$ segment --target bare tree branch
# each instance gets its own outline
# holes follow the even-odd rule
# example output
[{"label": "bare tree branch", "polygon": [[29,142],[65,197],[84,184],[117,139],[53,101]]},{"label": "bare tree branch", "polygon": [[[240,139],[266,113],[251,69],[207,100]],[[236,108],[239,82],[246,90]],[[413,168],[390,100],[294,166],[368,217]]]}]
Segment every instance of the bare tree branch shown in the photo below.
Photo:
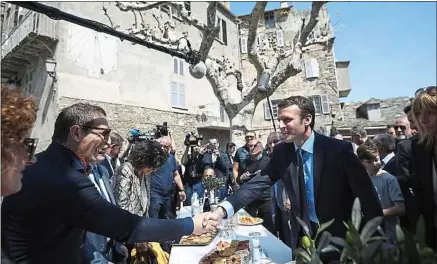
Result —
[{"label": "bare tree branch", "polygon": [[144,11],[152,9],[160,6],[161,5],[170,3],[172,2],[165,2],[167,1],[159,2],[121,2],[117,1],[116,4],[117,7],[122,11],[132,11],[130,10]]},{"label": "bare tree branch", "polygon": [[107,10],[103,2],[103,8],[102,8],[104,12],[104,14],[108,19],[110,23],[112,29],[113,27],[114,29],[114,25],[113,22],[109,16],[107,12]]},{"label": "bare tree branch", "polygon": [[257,37],[258,25],[260,18],[264,17],[264,12],[267,2],[257,2],[252,11],[250,16],[250,20],[248,30],[247,48],[248,52],[248,57],[250,61],[255,67],[257,71],[257,76],[260,76],[263,71],[263,67],[262,62],[257,50]]},{"label": "bare tree branch", "polygon": [[216,25],[216,15],[218,2],[210,2],[210,3],[207,9],[207,26],[203,32],[203,36],[199,51],[201,55],[201,61],[205,61],[211,48],[213,44],[215,39],[220,31],[220,27]]},{"label": "bare tree branch", "polygon": [[319,1],[316,1],[312,3],[312,8],[310,14],[310,19],[308,23],[306,25],[305,20],[306,19],[303,19],[302,24],[302,29],[301,29],[299,42],[300,42],[302,46],[305,46],[307,42],[308,37],[311,32],[317,24],[319,19],[319,15],[320,11],[324,4],[328,3],[324,1],[317,2]]}]

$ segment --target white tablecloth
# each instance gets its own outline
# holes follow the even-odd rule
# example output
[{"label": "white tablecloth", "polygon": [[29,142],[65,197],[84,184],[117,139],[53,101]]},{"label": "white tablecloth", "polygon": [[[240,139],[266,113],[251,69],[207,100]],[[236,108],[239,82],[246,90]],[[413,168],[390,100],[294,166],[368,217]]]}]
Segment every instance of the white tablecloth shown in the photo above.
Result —
[{"label": "white tablecloth", "polygon": [[[291,261],[291,249],[261,225],[251,226],[243,226],[239,225],[235,230],[238,240],[250,240],[249,232],[261,232],[261,237],[259,238],[261,247],[265,249],[269,258],[275,263],[279,264],[290,263]],[[207,246],[173,246],[171,251],[169,264],[197,264],[200,262],[201,258],[214,249],[217,244],[220,240],[218,236]],[[191,216],[191,207],[185,206],[178,215],[178,218],[189,217]],[[240,210],[237,214],[247,214],[244,210]]]}]

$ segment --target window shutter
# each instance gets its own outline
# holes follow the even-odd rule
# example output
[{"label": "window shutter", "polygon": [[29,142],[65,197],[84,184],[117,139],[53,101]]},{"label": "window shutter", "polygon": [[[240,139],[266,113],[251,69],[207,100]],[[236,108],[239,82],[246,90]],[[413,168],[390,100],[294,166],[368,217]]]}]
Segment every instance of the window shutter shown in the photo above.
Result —
[{"label": "window shutter", "polygon": [[181,59],[179,59],[179,73],[180,75],[184,75],[184,61]]},{"label": "window shutter", "polygon": [[330,109],[329,100],[327,95],[321,95],[321,103],[322,113],[324,114],[328,114],[330,113]]},{"label": "window shutter", "polygon": [[178,106],[181,108],[185,108],[185,85],[183,84],[179,84],[178,99],[179,99]]},{"label": "window shutter", "polygon": [[174,73],[178,74],[179,73],[178,68],[178,59],[176,58],[174,58]]},{"label": "window shutter", "polygon": [[240,39],[241,53],[247,53],[247,37],[245,36],[241,37]]},{"label": "window shutter", "polygon": [[222,19],[222,31],[223,37],[222,35],[222,40],[226,46],[227,44],[227,28],[226,21]]},{"label": "window shutter", "polygon": [[305,61],[304,63],[305,65],[306,78],[308,79],[313,78],[318,78],[319,76],[319,65],[317,59],[313,58],[311,58],[306,60]]},{"label": "window shutter", "polygon": [[281,30],[277,30],[279,31],[276,31],[277,42],[277,46],[279,47],[283,47],[284,45],[284,40],[283,31]]},{"label": "window shutter", "polygon": [[313,78],[318,78],[319,76],[319,66],[318,62],[316,58],[313,58],[309,61],[311,61],[311,66],[312,70]]},{"label": "window shutter", "polygon": [[308,97],[313,101],[313,104],[315,109],[315,113],[318,114],[322,114],[321,97],[318,95],[314,95],[316,96],[312,96]]},{"label": "window shutter", "polygon": [[271,120],[271,117],[268,105],[268,102],[264,102],[264,116],[265,120]]},{"label": "window shutter", "polygon": [[177,83],[173,82],[169,83],[171,84],[171,106],[173,107],[177,107],[178,105],[178,87]]}]

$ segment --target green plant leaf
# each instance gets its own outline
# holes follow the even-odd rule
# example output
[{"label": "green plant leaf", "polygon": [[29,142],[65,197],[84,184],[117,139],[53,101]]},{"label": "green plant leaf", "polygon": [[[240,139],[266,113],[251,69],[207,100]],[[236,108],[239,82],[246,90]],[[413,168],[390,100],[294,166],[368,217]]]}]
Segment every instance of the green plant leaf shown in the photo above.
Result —
[{"label": "green plant leaf", "polygon": [[370,220],[370,221],[366,223],[361,233],[361,240],[365,245],[367,242],[375,232],[382,222],[383,220],[383,216],[379,216]]},{"label": "green plant leaf", "polygon": [[297,218],[297,220],[302,227],[306,236],[311,237],[310,235],[309,228],[305,222],[301,219],[299,217],[295,217]]},{"label": "green plant leaf", "polygon": [[356,198],[355,199],[353,205],[351,218],[352,220],[353,225],[354,225],[356,230],[360,230],[361,220],[362,220],[361,209],[361,205],[358,197]]},{"label": "green plant leaf", "polygon": [[339,246],[343,247],[343,248],[347,246],[347,244],[346,240],[340,237],[331,237],[331,243]]},{"label": "green plant leaf", "polygon": [[421,248],[423,248],[424,247],[426,243],[426,232],[425,223],[423,215],[420,215],[417,221],[416,228],[416,237],[418,241]]},{"label": "green plant leaf", "polygon": [[340,252],[340,250],[334,246],[332,245],[328,245],[319,251],[322,253],[326,253],[333,252],[333,251]]},{"label": "green plant leaf", "polygon": [[396,225],[396,237],[397,243],[401,243],[405,240],[405,236],[403,230],[402,232],[402,228],[398,225]]},{"label": "green plant leaf", "polygon": [[297,256],[301,257],[304,262],[307,263],[311,261],[311,257],[308,253],[308,252],[301,248],[297,248],[295,251],[296,256]]},{"label": "green plant leaf", "polygon": [[378,240],[380,241],[373,241],[367,244],[363,249],[361,253],[361,257],[365,262],[372,263],[374,262],[374,259],[380,248],[383,242],[384,241]]},{"label": "green plant leaf", "polygon": [[323,264],[319,257],[319,256],[316,250],[313,247],[311,254],[311,259],[310,264]]},{"label": "green plant leaf", "polygon": [[317,239],[317,235],[322,233],[324,231],[330,226],[334,223],[335,219],[333,219],[325,223],[322,223],[318,229],[316,236]]},{"label": "green plant leaf", "polygon": [[[350,240],[351,246],[352,246],[360,251],[361,250],[363,246],[363,242],[359,233],[358,232],[358,231],[352,223],[353,222],[349,221],[349,228],[348,232],[350,233],[350,237],[351,241]],[[347,233],[346,234],[347,236]]]},{"label": "green plant leaf", "polygon": [[322,233],[319,240],[318,239],[317,251],[319,252],[328,245],[331,241],[332,235],[328,232],[326,231]]}]

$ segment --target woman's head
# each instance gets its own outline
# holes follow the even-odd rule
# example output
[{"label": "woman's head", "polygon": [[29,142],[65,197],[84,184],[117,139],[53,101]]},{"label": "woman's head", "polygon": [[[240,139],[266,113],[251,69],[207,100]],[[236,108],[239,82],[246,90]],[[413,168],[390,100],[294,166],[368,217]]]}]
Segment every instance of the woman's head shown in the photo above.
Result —
[{"label": "woman's head", "polygon": [[19,88],[11,89],[2,84],[1,91],[1,176],[2,180],[1,187],[2,196],[10,195],[19,191],[22,186],[21,182],[22,172],[25,168],[28,157],[26,148],[23,142],[26,136],[32,128],[36,119],[36,103],[33,98],[25,96]]},{"label": "woman's head", "polygon": [[422,137],[422,142],[426,144],[428,147],[432,147],[436,143],[435,139],[437,136],[437,86],[432,86],[427,88],[419,89],[416,93],[416,95],[412,103],[412,110],[414,119]]}]

